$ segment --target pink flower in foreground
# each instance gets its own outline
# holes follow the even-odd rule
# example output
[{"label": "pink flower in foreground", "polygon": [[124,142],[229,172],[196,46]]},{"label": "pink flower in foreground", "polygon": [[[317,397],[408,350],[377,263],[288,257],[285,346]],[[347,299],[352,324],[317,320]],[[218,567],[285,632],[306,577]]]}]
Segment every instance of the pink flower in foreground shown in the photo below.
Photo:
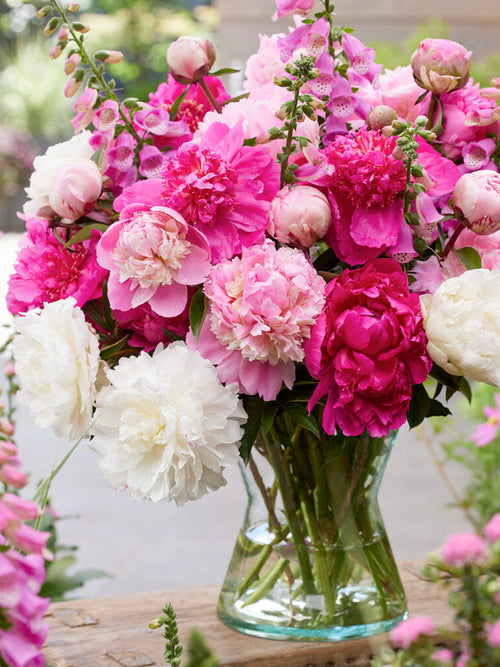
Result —
[{"label": "pink flower in foreground", "polygon": [[490,645],[496,647],[500,648],[500,620],[499,620],[491,626],[487,628],[487,640]]},{"label": "pink flower in foreground", "polygon": [[431,656],[432,659],[441,663],[443,663],[451,667],[452,667],[452,662],[454,655],[452,651],[448,649],[444,648],[445,649],[439,649],[433,652]]},{"label": "pink flower in foreground", "polygon": [[390,635],[393,643],[399,648],[406,649],[422,635],[427,636],[432,634],[435,628],[433,620],[431,618],[424,616],[417,616],[401,622],[391,631]]},{"label": "pink flower in foreground", "polygon": [[214,266],[205,285],[205,293],[211,305],[198,340],[198,348],[201,354],[216,364],[219,377],[224,382],[238,381],[242,393],[253,394],[259,393],[265,400],[274,400],[283,382],[291,389],[295,373],[295,363],[304,360],[304,341],[309,337],[311,328],[323,305],[324,280],[318,275],[302,251],[286,247],[278,249],[269,240],[262,244],[243,249],[241,256]]},{"label": "pink flower in foreground", "polygon": [[494,542],[500,539],[500,513],[496,513],[492,518],[486,525],[484,530],[486,536],[489,541]]},{"label": "pink flower in foreground", "polygon": [[441,558],[447,564],[459,567],[471,565],[483,559],[486,555],[486,546],[484,540],[473,533],[467,532],[462,532],[454,535],[447,539],[441,551]]},{"label": "pink flower in foreground", "polygon": [[500,394],[496,393],[494,396],[496,408],[487,405],[483,407],[483,412],[487,418],[486,422],[478,426],[470,438],[477,446],[482,447],[492,442],[496,437],[500,428]]},{"label": "pink flower in foreground", "polygon": [[[142,192],[139,203],[131,203],[121,210],[119,220],[109,227],[101,239],[97,248],[97,257],[100,265],[109,270],[108,294],[111,307],[119,310],[126,311],[148,302],[152,310],[163,317],[174,317],[182,313],[187,304],[188,286],[203,282],[208,273],[210,262],[210,253],[206,239],[198,230],[187,224],[180,214],[170,208],[154,205],[157,194],[157,178],[151,182],[143,181],[135,184],[134,192]],[[151,192],[150,203],[144,204],[142,200]]]},{"label": "pink flower in foreground", "polygon": [[244,247],[263,240],[272,200],[279,187],[279,169],[266,146],[243,147],[244,134],[241,122],[230,128],[222,123],[213,123],[199,139],[181,146],[175,158],[167,164],[163,171],[164,184],[163,197],[165,205],[179,212],[187,222],[199,229],[207,237],[212,253],[212,260],[216,262],[232,257]]},{"label": "pink flower in foreground", "polygon": [[[8,309],[13,314],[20,314],[37,307],[42,307],[44,303],[56,301],[71,296],[75,298],[78,306],[82,307],[86,302],[101,295],[102,283],[108,273],[97,264],[96,255],[96,247],[101,233],[94,231],[90,240],[75,244],[65,250],[63,243],[54,236],[47,220],[40,218],[29,218],[26,223],[26,233],[20,242],[20,249],[14,267],[14,271],[9,280],[6,300]],[[59,228],[59,234],[64,236],[65,230]]]},{"label": "pink flower in foreground", "polygon": [[305,343],[305,362],[310,374],[320,381],[309,402],[310,411],[322,397],[327,396],[323,416],[323,427],[327,433],[333,434],[337,427],[346,435],[355,437],[367,429],[371,436],[381,437],[404,424],[411,397],[412,385],[425,380],[432,364],[426,352],[426,340],[418,295],[409,293],[407,277],[397,262],[389,259],[375,259],[359,269],[346,270],[327,284],[325,306]]},{"label": "pink flower in foreground", "polygon": [[93,209],[95,203],[101,194],[102,188],[102,174],[96,163],[89,159],[81,158],[61,168],[54,177],[49,195],[49,203],[54,212],[62,218],[71,221],[76,220]]}]

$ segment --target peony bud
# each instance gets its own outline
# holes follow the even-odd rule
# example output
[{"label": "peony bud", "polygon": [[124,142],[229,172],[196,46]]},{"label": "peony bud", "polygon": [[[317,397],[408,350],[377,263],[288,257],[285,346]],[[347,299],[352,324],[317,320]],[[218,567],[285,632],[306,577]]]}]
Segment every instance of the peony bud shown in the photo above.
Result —
[{"label": "peony bud", "polygon": [[330,205],[325,195],[319,190],[311,186],[299,185],[294,187],[286,187],[278,192],[272,203],[268,232],[280,242],[309,248],[318,240],[324,237],[332,221],[332,215]]},{"label": "peony bud", "polygon": [[487,169],[483,169],[474,172],[463,174],[458,180],[455,186],[452,197],[452,205],[455,211],[459,213],[462,223],[478,235],[488,235],[500,230],[500,173]]},{"label": "peony bud", "polygon": [[471,52],[459,43],[449,40],[428,38],[421,42],[411,58],[411,64],[415,80],[419,86],[437,94],[448,93],[461,88],[465,85],[469,77]]},{"label": "peony bud", "polygon": [[97,165],[91,160],[87,158],[79,158],[59,170],[52,181],[49,197],[49,203],[56,214],[68,220],[74,221],[91,209],[93,205],[100,195],[102,190],[102,175]]},{"label": "peony bud", "polygon": [[214,45],[207,39],[186,36],[182,36],[169,45],[166,56],[167,64],[173,77],[178,83],[185,84],[189,84],[198,81],[208,74],[216,59],[216,51]]},{"label": "peony bud", "polygon": [[397,119],[397,115],[394,109],[387,105],[383,104],[374,107],[368,114],[366,121],[369,129],[374,130],[380,130],[387,126],[391,126],[392,122]]}]

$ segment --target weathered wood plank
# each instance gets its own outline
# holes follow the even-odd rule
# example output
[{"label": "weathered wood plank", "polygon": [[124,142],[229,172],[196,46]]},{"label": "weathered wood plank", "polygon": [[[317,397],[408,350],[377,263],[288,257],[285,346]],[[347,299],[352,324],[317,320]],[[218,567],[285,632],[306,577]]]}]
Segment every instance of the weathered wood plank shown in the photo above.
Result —
[{"label": "weathered wood plank", "polygon": [[[159,614],[165,604],[170,601],[176,610],[181,639],[184,643],[190,630],[196,627],[204,634],[209,644],[221,659],[222,667],[368,667],[372,652],[387,640],[387,635],[379,635],[370,639],[353,640],[336,643],[299,643],[257,639],[240,634],[225,627],[216,617],[217,585],[112,598],[90,599],[52,604],[48,616],[50,629],[45,648],[46,660],[54,667],[144,667],[163,665],[163,640],[160,630],[153,631],[148,628],[149,621]],[[410,615],[428,614],[441,626],[450,626],[452,617],[443,592],[420,580],[417,575],[419,565],[415,563],[401,564],[400,569],[409,602]]]}]

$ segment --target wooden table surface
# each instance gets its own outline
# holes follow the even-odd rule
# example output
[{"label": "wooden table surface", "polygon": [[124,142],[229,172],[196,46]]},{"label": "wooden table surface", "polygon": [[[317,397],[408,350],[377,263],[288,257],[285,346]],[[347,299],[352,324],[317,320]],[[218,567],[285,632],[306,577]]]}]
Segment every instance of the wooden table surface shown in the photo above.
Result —
[{"label": "wooden table surface", "polygon": [[[161,630],[149,630],[148,623],[159,614],[166,603],[171,602],[176,612],[181,642],[185,644],[190,629],[197,628],[203,633],[207,642],[220,659],[222,667],[347,667],[369,667],[370,658],[379,647],[388,641],[387,635],[378,635],[371,638],[338,642],[286,642],[249,637],[225,627],[216,617],[216,606],[219,589],[217,585],[143,594],[55,603],[50,606],[47,619],[50,627],[44,651],[48,665],[55,667],[144,667],[164,665],[163,653],[164,643]],[[400,572],[407,595],[410,615],[430,615],[440,627],[451,626],[452,614],[446,603],[446,593],[439,588],[423,581],[417,576],[422,563],[400,563]]]}]

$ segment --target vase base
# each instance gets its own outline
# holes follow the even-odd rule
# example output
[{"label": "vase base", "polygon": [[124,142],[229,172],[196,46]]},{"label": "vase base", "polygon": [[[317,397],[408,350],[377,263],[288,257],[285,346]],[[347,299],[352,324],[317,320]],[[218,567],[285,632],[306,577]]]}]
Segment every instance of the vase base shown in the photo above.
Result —
[{"label": "vase base", "polygon": [[366,637],[387,632],[404,620],[408,619],[408,611],[397,617],[382,621],[365,624],[349,626],[334,626],[314,628],[272,625],[247,622],[243,620],[229,616],[218,608],[218,617],[228,627],[246,635],[267,639],[294,641],[324,641],[333,642]]}]

